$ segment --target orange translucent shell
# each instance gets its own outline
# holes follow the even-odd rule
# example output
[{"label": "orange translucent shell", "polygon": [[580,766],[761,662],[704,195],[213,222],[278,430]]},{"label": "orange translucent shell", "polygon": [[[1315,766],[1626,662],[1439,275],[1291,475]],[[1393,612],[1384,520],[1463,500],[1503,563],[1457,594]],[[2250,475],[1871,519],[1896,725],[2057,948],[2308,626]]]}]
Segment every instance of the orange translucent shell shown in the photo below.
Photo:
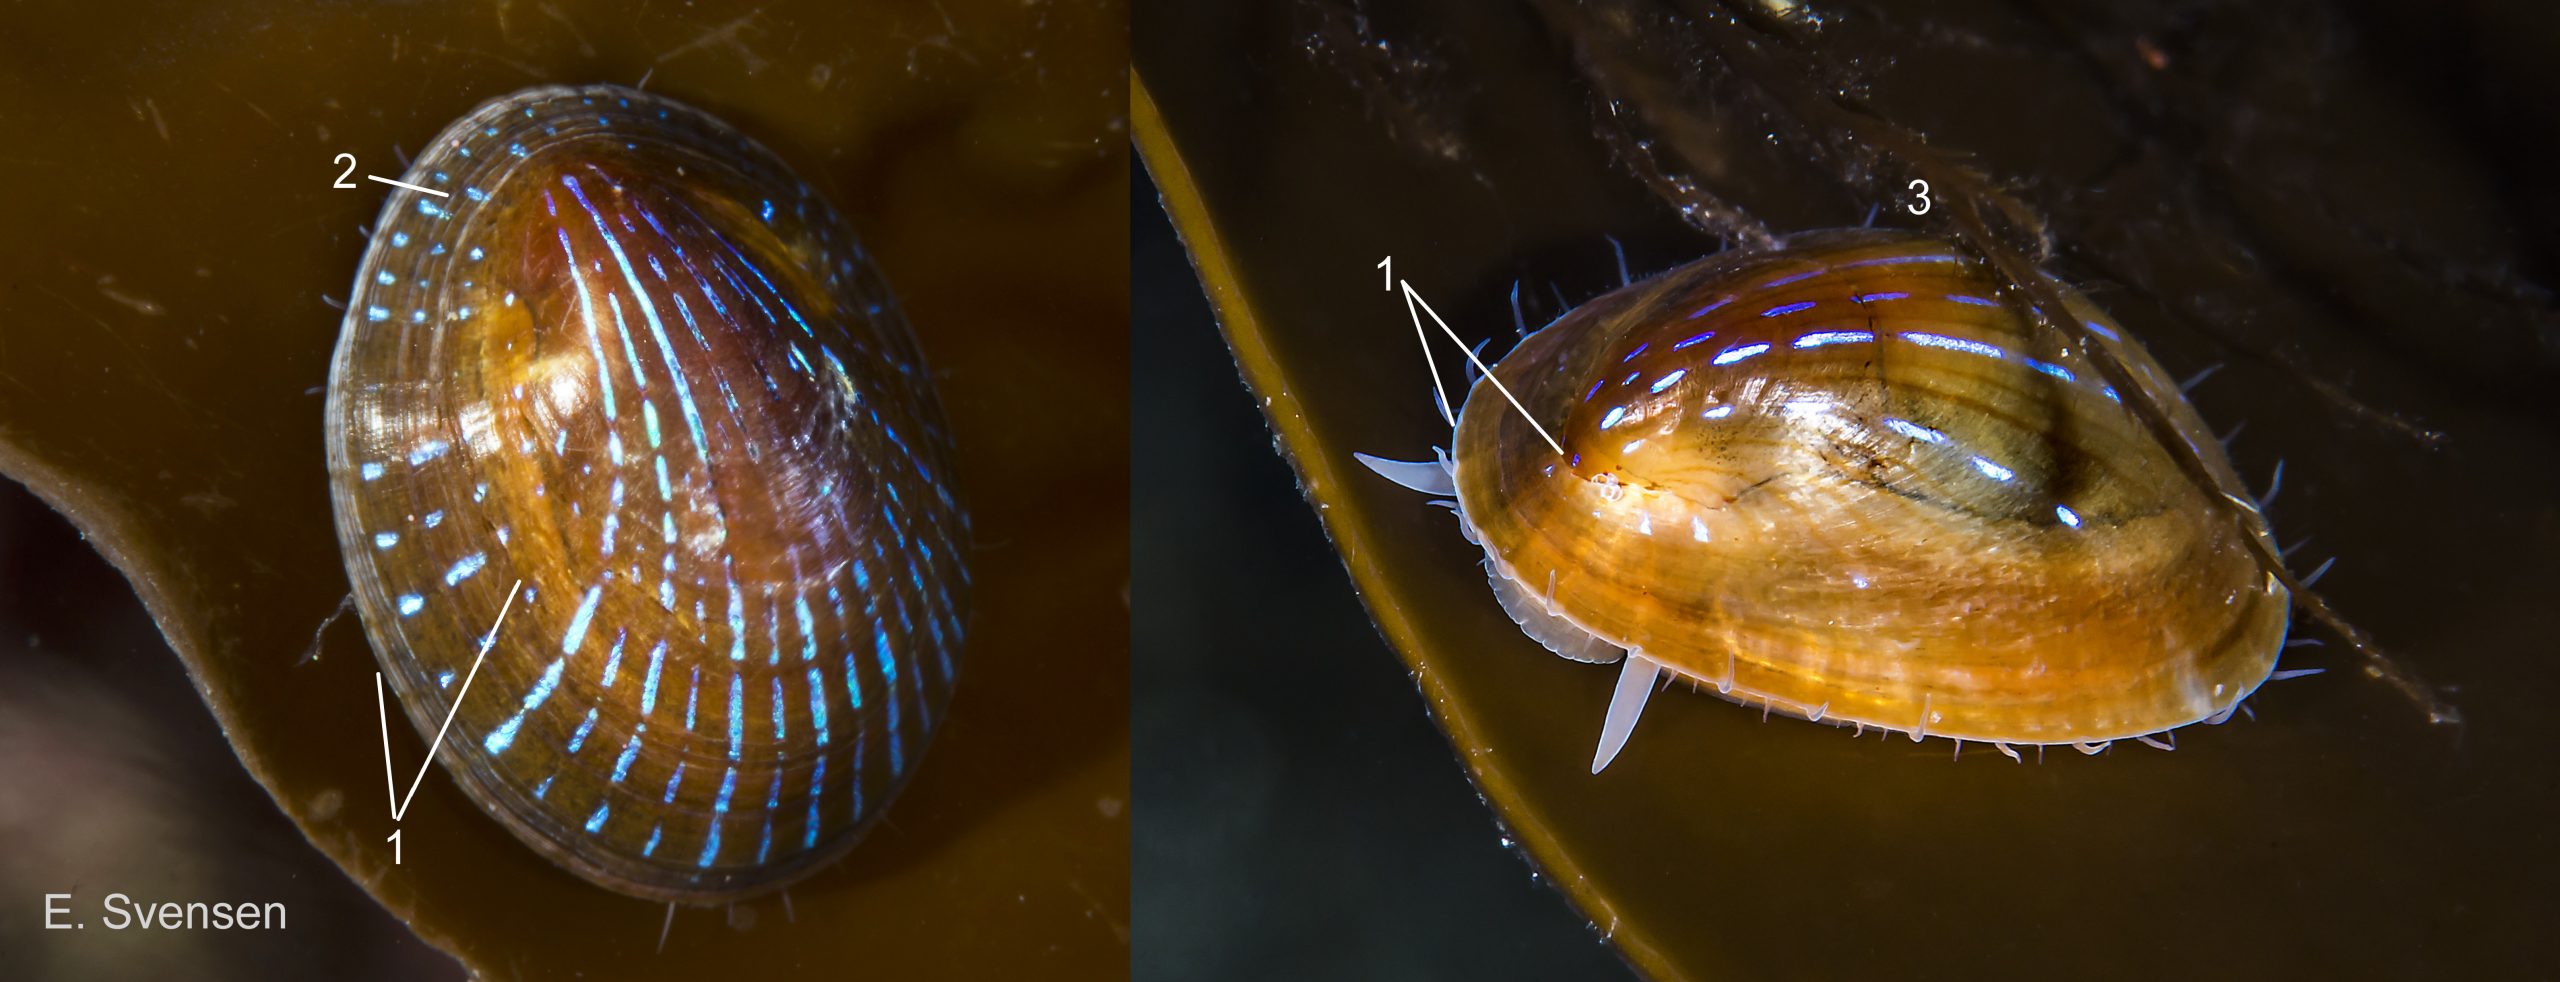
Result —
[{"label": "orange translucent shell", "polygon": [[[2253,507],[2244,534],[2122,407],[2075,341],[2021,317],[1990,270],[1951,244],[1902,233],[1840,232],[1798,237],[1784,250],[1710,257],[1595,299],[1527,339],[1493,369],[1568,452],[1561,459],[1516,410],[1480,381],[1457,424],[1455,476],[1461,504],[1497,569],[1576,626],[1743,700],[1828,720],[1989,742],[2060,743],[2141,736],[2221,714],[2268,677],[2287,629],[2288,592],[2258,565],[2242,535],[2267,535]],[[2148,391],[2233,500],[2249,501],[2221,446],[2157,363],[2081,295],[2063,288],[2071,310]]]}]

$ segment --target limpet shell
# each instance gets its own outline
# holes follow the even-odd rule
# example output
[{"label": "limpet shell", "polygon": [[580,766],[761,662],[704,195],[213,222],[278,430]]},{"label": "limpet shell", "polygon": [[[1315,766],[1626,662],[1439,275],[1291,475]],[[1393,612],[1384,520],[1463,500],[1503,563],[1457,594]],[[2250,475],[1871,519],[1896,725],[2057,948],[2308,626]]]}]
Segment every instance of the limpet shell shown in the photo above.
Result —
[{"label": "limpet shell", "polygon": [[[2219,444],[2157,363],[2084,297],[2061,287],[2072,316],[2147,390],[2247,521],[2189,481],[2071,339],[2020,314],[1989,267],[1950,243],[1902,232],[1853,231],[1800,235],[1784,248],[1715,255],[1602,296],[1527,338],[1477,383],[1457,421],[1450,477],[1463,519],[1488,554],[1493,582],[1515,620],[1554,651],[1589,661],[1631,657],[1593,768],[1616,753],[1660,666],[1726,698],[1832,723],[2003,744],[2100,744],[2221,717],[2269,676],[2288,628],[2289,594],[2243,538],[2268,532]],[[1523,402],[1528,418],[1499,393],[1496,378]]]},{"label": "limpet shell", "polygon": [[915,769],[957,681],[967,615],[967,519],[952,486],[944,416],[899,308],[841,217],[769,151],[708,115],[657,95],[601,86],[529,89],[485,104],[439,134],[403,179],[446,195],[393,194],[372,234],[332,366],[326,411],[332,503],[357,610],[400,707],[429,741],[453,714],[439,759],[470,798],[525,843],[580,877],[633,896],[704,904],[779,889],[849,851]]}]

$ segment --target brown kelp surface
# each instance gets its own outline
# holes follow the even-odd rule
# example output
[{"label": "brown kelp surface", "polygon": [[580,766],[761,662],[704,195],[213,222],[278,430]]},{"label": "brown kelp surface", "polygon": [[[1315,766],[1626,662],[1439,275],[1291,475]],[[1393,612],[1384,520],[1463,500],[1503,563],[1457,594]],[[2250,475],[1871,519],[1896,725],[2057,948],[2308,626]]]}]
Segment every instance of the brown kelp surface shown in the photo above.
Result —
[{"label": "brown kelp surface", "polygon": [[[647,7],[601,4],[251,10],[176,3],[92,18],[80,11],[13,11],[0,39],[0,112],[12,134],[0,171],[14,191],[0,203],[0,472],[37,490],[124,572],[183,659],[241,758],[311,839],[421,936],[487,977],[837,977],[846,972],[1115,977],[1126,963],[1126,424],[1123,13],[1111,2]],[[961,478],[978,524],[980,596],[967,676],[922,771],[877,833],[844,862],[789,892],[727,909],[680,911],[660,952],[666,908],[602,892],[543,862],[431,772],[402,820],[403,862],[393,866],[370,657],[353,619],[328,620],[346,591],[323,475],[319,398],[347,287],[385,189],[361,174],[399,175],[403,155],[478,102],[534,83],[636,83],[711,111],[772,147],[851,218],[906,306],[952,413]],[[390,748],[404,784],[426,749],[395,716]],[[358,190],[331,189],[342,151],[358,157]]]},{"label": "brown kelp surface", "polygon": [[[1144,3],[1136,49],[1140,142],[1220,314],[1233,351],[1367,602],[1487,799],[1527,854],[1643,973],[1664,978],[2052,972],[2391,975],[2444,966],[2509,970],[2545,961],[2551,845],[2536,832],[2560,810],[2531,725],[2555,678],[2533,600],[2559,585],[2552,432],[2534,394],[2555,380],[2551,196],[2533,187],[2520,134],[2551,105],[2531,93],[2529,28],[2486,18],[2420,21],[2348,6],[2200,4],[2141,14],[2062,4],[1739,6],[1641,2],[1382,5],[1313,0],[1224,10]],[[2304,618],[2284,667],[2334,670],[2269,686],[2229,725],[2183,731],[2175,753],[2133,745],[2014,764],[1985,748],[1864,739],[1674,691],[1657,695],[1622,758],[1597,778],[1587,768],[1613,673],[1549,656],[1504,617],[1449,517],[1351,463],[1352,450],[1413,459],[1446,442],[1403,303],[1381,287],[1381,257],[1492,358],[1509,346],[1515,282],[1531,327],[1618,282],[1608,238],[1624,243],[1638,276],[1735,242],[1867,220],[1937,230],[2081,284],[2179,374],[2223,365],[2192,397],[2232,442],[2235,461],[2262,488],[2279,458],[2287,473],[2271,517],[2302,573],[2338,555],[2319,591],[2419,682],[2414,694],[2366,675],[2367,662]],[[1915,178],[1934,188],[1932,215],[1905,212]],[[2460,711],[2462,725],[2429,721],[2433,699]]]}]

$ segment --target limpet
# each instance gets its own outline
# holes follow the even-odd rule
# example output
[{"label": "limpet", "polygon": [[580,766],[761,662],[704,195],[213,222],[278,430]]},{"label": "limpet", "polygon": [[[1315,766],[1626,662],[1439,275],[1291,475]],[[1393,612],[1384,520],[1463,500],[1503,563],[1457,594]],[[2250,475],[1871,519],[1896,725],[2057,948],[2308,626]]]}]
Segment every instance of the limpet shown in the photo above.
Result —
[{"label": "limpet", "polygon": [[[1987,263],[1945,241],[1909,233],[1846,230],[1797,236],[1780,248],[1713,255],[1594,299],[1527,337],[1476,383],[1455,423],[1454,452],[1433,464],[1360,459],[1399,484],[1454,498],[1466,534],[1484,548],[1496,598],[1526,633],[1568,659],[1624,664],[1592,765],[1596,774],[1621,750],[1661,672],[1673,673],[1723,697],[1823,722],[2007,745],[2099,745],[2223,717],[2271,675],[2288,630],[2290,591],[2260,558],[2273,552],[2264,518],[2199,414],[2141,346],[2079,293],[2050,282],[2102,354],[2020,313]],[[2108,357],[2142,387],[2214,480],[2211,494],[2190,480],[2094,365]]]},{"label": "limpet", "polygon": [[[325,408],[332,504],[355,602],[384,675],[422,737],[432,739],[462,694],[439,759],[463,792],[528,846],[587,881],[642,898],[708,904],[776,889],[819,869],[854,846],[916,769],[957,681],[968,611],[968,519],[953,488],[949,438],[937,397],[900,308],[841,216],[768,150],[706,114],[658,95],[604,86],[531,88],[484,104],[436,136],[403,179],[446,196],[394,192],[371,236],[332,365]],[[473,677],[474,658],[495,623],[492,645]]]}]

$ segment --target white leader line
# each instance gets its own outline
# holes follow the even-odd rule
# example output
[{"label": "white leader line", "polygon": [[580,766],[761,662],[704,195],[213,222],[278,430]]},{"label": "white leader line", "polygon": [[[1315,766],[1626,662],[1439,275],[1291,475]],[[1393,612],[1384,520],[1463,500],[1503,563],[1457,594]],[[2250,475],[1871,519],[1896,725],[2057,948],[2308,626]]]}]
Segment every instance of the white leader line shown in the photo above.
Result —
[{"label": "white leader line", "polygon": [[[486,656],[494,645],[498,632],[522,586],[520,578],[511,590],[453,701],[443,724],[430,746],[407,795],[391,801],[391,810],[394,823],[398,822],[415,793],[453,721],[473,679]],[[378,718],[381,724],[386,774],[386,795],[396,794],[396,780],[393,775],[389,744],[387,714],[383,694],[382,675],[376,672]]]},{"label": "white leader line", "polygon": [[365,176],[370,180],[391,185],[421,193],[442,197],[450,197],[449,193],[404,182],[369,174]]}]

